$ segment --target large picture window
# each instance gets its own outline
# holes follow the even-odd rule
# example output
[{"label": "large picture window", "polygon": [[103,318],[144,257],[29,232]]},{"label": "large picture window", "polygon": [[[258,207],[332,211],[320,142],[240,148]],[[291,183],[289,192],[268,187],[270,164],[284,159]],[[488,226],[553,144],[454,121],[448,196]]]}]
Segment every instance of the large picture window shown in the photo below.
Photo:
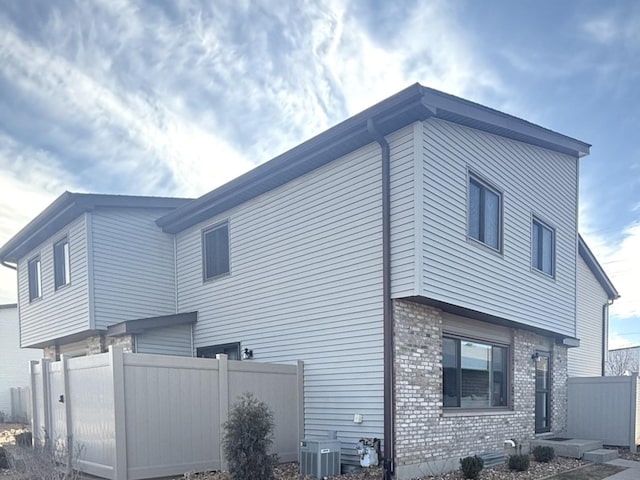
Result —
[{"label": "large picture window", "polygon": [[455,338],[445,337],[443,341],[443,407],[476,408],[508,407],[508,347]]},{"label": "large picture window", "polygon": [[475,177],[469,176],[469,183],[468,227],[470,237],[496,250],[501,250],[502,224],[502,206],[501,208],[502,197],[501,193]]},{"label": "large picture window", "polygon": [[228,223],[224,222],[203,232],[203,245],[204,279],[207,280],[230,272],[229,251],[229,236]]}]

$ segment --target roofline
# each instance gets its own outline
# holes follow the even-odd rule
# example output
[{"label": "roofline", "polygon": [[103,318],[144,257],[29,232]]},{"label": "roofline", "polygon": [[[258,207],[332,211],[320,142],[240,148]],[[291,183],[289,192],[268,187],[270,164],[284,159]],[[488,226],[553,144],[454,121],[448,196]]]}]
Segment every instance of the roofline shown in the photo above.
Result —
[{"label": "roofline", "polygon": [[588,154],[590,145],[518,118],[461,98],[431,89],[416,83],[392,96],[295,147],[180,208],[159,218],[156,223],[166,232],[176,233],[228,210],[257,196],[278,187],[373,141],[367,130],[367,121],[372,118],[383,136],[414,122],[434,117],[574,156],[578,158]]},{"label": "roofline", "polygon": [[12,303],[10,304],[0,304],[0,310],[6,309],[10,309],[17,308],[17,303]]},{"label": "roofline", "polygon": [[189,312],[129,320],[108,326],[106,333],[107,337],[115,336],[119,336],[127,334],[140,334],[147,330],[171,326],[192,324],[197,322],[197,311]]},{"label": "roofline", "polygon": [[579,241],[578,246],[579,253],[591,271],[607,294],[609,299],[613,301],[621,297],[602,267],[580,234],[578,234]]},{"label": "roofline", "polygon": [[165,197],[139,196],[77,193],[65,191],[44,210],[5,244],[0,249],[0,262],[10,262],[15,263],[24,255],[83,213],[100,207],[125,208],[153,208],[164,209],[168,208],[175,209],[193,200],[188,199]]},{"label": "roofline", "polygon": [[640,349],[640,345],[634,345],[636,346],[622,347],[612,349],[607,350],[610,352],[622,350]]}]

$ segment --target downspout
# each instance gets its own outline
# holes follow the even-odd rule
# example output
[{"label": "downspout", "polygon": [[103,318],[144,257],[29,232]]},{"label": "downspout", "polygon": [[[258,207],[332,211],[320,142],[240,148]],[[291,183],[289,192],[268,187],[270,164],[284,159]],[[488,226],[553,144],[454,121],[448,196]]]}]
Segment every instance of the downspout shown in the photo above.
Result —
[{"label": "downspout", "polygon": [[603,305],[602,312],[602,348],[601,371],[601,375],[604,376],[606,375],[606,363],[608,360],[608,341],[607,343],[608,335],[608,314],[609,306],[613,304],[613,300],[609,300]]},{"label": "downspout", "polygon": [[394,474],[394,416],[393,393],[393,324],[391,294],[391,252],[390,248],[391,228],[390,208],[391,204],[390,189],[390,147],[383,135],[377,129],[372,118],[367,120],[367,131],[381,147],[382,161],[382,249],[383,275],[383,328],[384,402],[384,435],[383,439],[384,447],[383,457],[384,461],[385,480],[391,480]]}]

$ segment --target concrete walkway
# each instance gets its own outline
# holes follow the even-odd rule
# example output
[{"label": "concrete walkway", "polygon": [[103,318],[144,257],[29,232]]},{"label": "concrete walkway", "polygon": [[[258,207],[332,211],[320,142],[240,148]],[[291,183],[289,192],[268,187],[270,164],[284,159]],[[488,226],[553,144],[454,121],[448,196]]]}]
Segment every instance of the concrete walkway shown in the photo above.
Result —
[{"label": "concrete walkway", "polygon": [[628,469],[607,477],[602,480],[640,480],[640,462],[636,461],[627,460],[621,459],[617,459],[605,462],[605,464],[618,466]]}]

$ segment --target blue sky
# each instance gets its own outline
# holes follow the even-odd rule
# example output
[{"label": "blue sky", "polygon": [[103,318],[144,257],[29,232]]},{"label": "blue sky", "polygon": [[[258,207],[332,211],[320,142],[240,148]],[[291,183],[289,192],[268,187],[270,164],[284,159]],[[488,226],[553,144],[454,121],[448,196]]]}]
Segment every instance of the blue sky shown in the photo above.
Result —
[{"label": "blue sky", "polygon": [[[233,0],[129,2],[125,0],[73,1],[0,1],[0,244],[5,242],[64,190],[130,194],[198,196],[416,81],[515,115],[593,144],[592,154],[581,161],[581,231],[623,296],[611,309],[611,346],[640,343],[640,88],[640,1],[443,1],[407,2],[362,1],[290,2]],[[0,303],[15,301],[15,275],[4,268],[0,272]]]}]

